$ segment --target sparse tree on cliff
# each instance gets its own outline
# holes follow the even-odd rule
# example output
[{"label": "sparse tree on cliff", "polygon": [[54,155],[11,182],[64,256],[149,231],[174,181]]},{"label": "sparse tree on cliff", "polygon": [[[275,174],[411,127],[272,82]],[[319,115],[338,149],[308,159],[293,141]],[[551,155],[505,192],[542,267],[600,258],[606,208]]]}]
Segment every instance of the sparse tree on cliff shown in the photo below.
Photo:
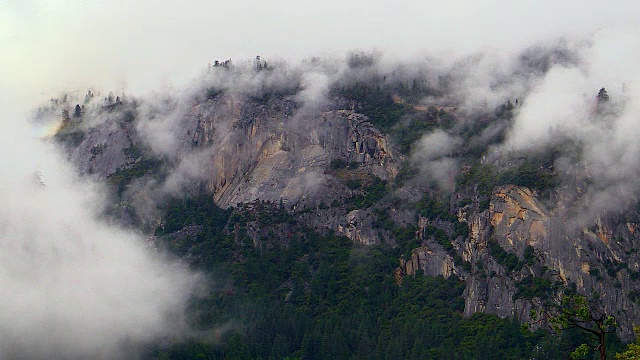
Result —
[{"label": "sparse tree on cliff", "polygon": [[604,87],[600,89],[597,96],[598,102],[608,102],[609,100],[609,96],[605,88]]},{"label": "sparse tree on cliff", "polygon": [[62,120],[64,124],[68,123],[70,120],[69,111],[67,109],[63,109],[61,113]]},{"label": "sparse tree on cliff", "polygon": [[559,306],[550,311],[542,310],[538,312],[532,311],[531,315],[534,320],[542,321],[546,320],[552,329],[557,332],[561,332],[571,329],[578,329],[590,338],[591,342],[580,345],[571,355],[572,359],[579,359],[587,355],[589,351],[596,351],[599,355],[600,360],[606,360],[606,336],[615,332],[618,326],[615,317],[607,314],[604,311],[597,307],[595,302],[589,302],[584,296],[578,295],[564,296]]}]

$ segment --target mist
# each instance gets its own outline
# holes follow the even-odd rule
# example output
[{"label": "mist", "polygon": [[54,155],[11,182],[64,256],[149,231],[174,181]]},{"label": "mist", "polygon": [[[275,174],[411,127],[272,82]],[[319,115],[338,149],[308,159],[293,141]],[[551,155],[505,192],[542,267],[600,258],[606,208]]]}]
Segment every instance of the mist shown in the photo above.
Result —
[{"label": "mist", "polygon": [[[0,318],[0,357],[42,359],[53,357],[72,359],[91,358],[104,359],[131,358],[131,346],[165,337],[173,337],[188,329],[183,319],[186,303],[200,286],[199,276],[189,271],[185,265],[161,256],[141,235],[107,223],[103,217],[106,195],[103,186],[77,174],[54,144],[35,137],[20,112],[7,112],[8,104],[3,102],[0,150],[3,155],[1,163],[0,194],[3,204],[0,210]],[[10,95],[5,93],[2,100],[10,101]]]},{"label": "mist", "polygon": [[459,165],[457,160],[451,156],[455,149],[462,145],[462,139],[452,136],[441,130],[437,130],[424,136],[420,139],[413,156],[413,162],[421,169],[421,176],[428,178],[436,184],[438,188],[444,191],[449,192],[454,190],[455,177],[458,172]]},{"label": "mist", "polygon": [[[447,194],[455,189],[455,179],[460,167],[463,148],[487,149],[485,155],[490,162],[497,158],[522,157],[528,152],[546,152],[566,141],[574,142],[581,149],[578,157],[567,161],[568,153],[556,166],[560,173],[568,166],[583,169],[586,176],[579,179],[564,179],[570,182],[588,181],[594,184],[573,208],[574,212],[589,215],[576,216],[575,223],[586,224],[604,212],[624,209],[633,203],[640,188],[630,181],[638,170],[637,161],[624,149],[633,148],[634,120],[637,116],[633,100],[634,82],[633,65],[638,53],[634,47],[633,27],[612,27],[574,38],[557,38],[531,44],[519,52],[502,54],[489,50],[447,59],[435,56],[400,60],[381,51],[355,51],[334,57],[317,57],[295,62],[267,58],[269,70],[256,71],[255,59],[237,60],[231,68],[202,67],[199,74],[187,86],[162,88],[147,95],[135,98],[138,114],[136,129],[142,141],[155,156],[170,159],[173,167],[164,181],[138,182],[129,192],[140,213],[151,214],[146,217],[152,220],[158,217],[157,204],[169,196],[176,196],[195,183],[215,176],[215,171],[209,165],[217,149],[241,139],[232,122],[239,116],[230,104],[203,105],[208,92],[223,93],[232,98],[258,99],[271,94],[281,94],[297,104],[293,116],[280,126],[300,132],[304,128],[305,118],[333,108],[336,100],[331,90],[362,84],[374,84],[389,88],[418,79],[429,87],[432,94],[425,96],[421,103],[455,107],[456,124],[453,128],[426,134],[415,145],[410,155],[412,163],[422,171],[420,176]],[[187,138],[197,116],[215,117],[213,135],[207,145],[193,150]],[[496,121],[481,132],[466,140],[460,133],[462,127],[473,127],[508,101],[516,104],[512,118]],[[601,87],[606,87],[612,99],[606,106],[607,111],[598,111],[595,96]],[[625,43],[612,49],[611,43]],[[88,115],[89,123],[96,120]]]},{"label": "mist", "polygon": [[451,3],[416,1],[397,2],[385,0],[372,1],[365,6],[356,1],[296,2],[292,3],[269,0],[258,2],[213,3],[201,0],[179,3],[163,0],[152,3],[134,3],[120,0],[108,3],[73,0],[9,0],[0,4],[0,43],[6,56],[0,57],[0,67],[9,70],[0,75],[0,81],[20,90],[20,95],[28,99],[38,95],[48,100],[52,93],[73,88],[101,87],[140,94],[168,84],[183,85],[213,58],[252,59],[257,53],[271,59],[281,57],[296,61],[313,56],[336,56],[355,49],[379,49],[400,58],[414,58],[424,53],[446,58],[487,50],[503,54],[513,54],[533,43],[556,37],[580,37],[607,26],[633,24],[640,10],[634,2],[621,0],[604,3],[600,1],[544,1],[512,3],[467,0]]},{"label": "mist", "polygon": [[[633,34],[637,28],[624,28],[608,29],[597,33],[589,44],[580,53],[581,61],[573,66],[559,65],[552,67],[533,89],[518,112],[512,127],[502,148],[509,151],[543,151],[559,144],[574,144],[579,153],[569,165],[583,169],[575,180],[588,180],[590,184],[577,206],[574,222],[583,225],[591,221],[597,216],[609,211],[621,212],[637,202],[640,186],[636,180],[640,170],[637,140],[640,123],[640,109],[636,101],[640,93],[638,87],[639,80],[635,66],[640,59],[640,42]],[[609,96],[607,101],[598,100],[597,95],[600,88],[605,88]],[[558,163],[558,171],[566,171],[567,163]]]}]

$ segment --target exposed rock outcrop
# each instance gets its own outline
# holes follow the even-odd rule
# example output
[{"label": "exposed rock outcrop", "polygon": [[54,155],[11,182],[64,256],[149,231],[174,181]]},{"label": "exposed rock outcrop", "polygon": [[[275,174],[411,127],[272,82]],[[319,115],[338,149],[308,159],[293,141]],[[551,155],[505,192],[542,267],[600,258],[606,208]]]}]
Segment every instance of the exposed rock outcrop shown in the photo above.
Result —
[{"label": "exposed rock outcrop", "polygon": [[140,141],[132,124],[124,122],[119,118],[111,118],[99,123],[85,131],[77,146],[71,148],[69,154],[70,160],[79,168],[82,173],[89,174],[93,174],[100,178],[105,178],[120,169],[134,163],[140,159],[141,154],[136,150],[136,146]]},{"label": "exposed rock outcrop", "polygon": [[232,121],[233,131],[217,144],[213,152],[208,187],[221,207],[258,199],[276,201],[282,200],[289,204],[301,203],[316,204],[321,201],[330,202],[342,192],[325,172],[331,160],[338,159],[366,166],[372,174],[384,179],[389,179],[397,173],[394,163],[394,156],[384,136],[369,124],[363,116],[349,111],[336,110],[324,112],[315,117],[294,117],[284,112],[271,113],[260,106],[256,109],[245,110],[240,117]]},{"label": "exposed rock outcrop", "polygon": [[[393,179],[397,173],[397,162],[403,158],[392,149],[385,135],[370,124],[366,117],[353,111],[334,108],[300,112],[294,102],[286,99],[274,100],[262,103],[234,95],[220,95],[215,98],[196,103],[163,126],[171,135],[173,153],[157,153],[151,155],[174,159],[168,173],[176,175],[170,180],[180,183],[185,176],[190,182],[201,182],[219,206],[226,207],[257,200],[281,202],[289,209],[315,208],[322,203],[341,202],[359,192],[348,188],[339,177],[347,172],[329,171],[332,159],[358,169],[359,177],[378,177],[384,180]],[[158,148],[167,149],[153,142],[156,138],[143,135],[156,119],[144,119],[128,122],[113,114],[88,129],[80,144],[69,149],[71,160],[85,173],[94,173],[103,178],[134,165],[140,159],[142,147],[148,151]],[[320,226],[337,231],[358,242],[372,244],[382,241],[371,228],[372,218],[369,211],[351,211],[342,206],[331,210],[332,214],[326,216],[319,210],[306,218],[314,226]],[[191,155],[198,155],[192,164],[184,165],[179,162]]]},{"label": "exposed rock outcrop", "polygon": [[[452,263],[451,258],[436,243],[421,247],[413,251],[411,259],[400,261],[400,270],[407,275],[415,274],[418,268],[428,275],[456,276],[466,281],[465,300],[465,314],[470,315],[476,312],[494,313],[502,317],[516,317],[523,321],[529,321],[530,310],[557,296],[556,290],[565,287],[573,287],[580,293],[590,297],[597,296],[606,312],[617,317],[621,325],[623,337],[632,335],[632,326],[640,317],[640,308],[628,294],[638,294],[638,256],[634,250],[640,240],[636,234],[637,222],[624,222],[619,219],[599,218],[594,228],[573,232],[565,227],[565,214],[555,214],[546,209],[529,189],[513,186],[503,186],[494,190],[488,209],[480,212],[466,214],[470,230],[468,238],[456,249],[461,258],[474,266],[471,274],[454,271],[460,264]],[[495,252],[490,251],[490,241],[507,253],[516,255],[520,261],[516,264],[501,263]],[[548,279],[543,282],[536,288],[526,280],[534,277]],[[421,230],[429,223],[421,222]],[[526,259],[527,246],[529,252]]]},{"label": "exposed rock outcrop", "polygon": [[[348,182],[366,182],[372,179],[394,180],[403,157],[390,145],[387,137],[372,125],[365,116],[338,106],[311,111],[298,109],[296,103],[288,99],[277,99],[261,102],[233,95],[222,95],[189,106],[172,124],[170,131],[177,143],[171,148],[174,153],[154,155],[168,157],[170,171],[181,172],[180,160],[191,154],[198,154],[196,169],[183,175],[207,190],[219,206],[226,207],[258,200],[279,203],[307,225],[322,231],[333,230],[357,242],[369,245],[384,242],[393,243],[393,232],[376,226],[376,216],[371,206],[351,207],[347,201],[363,194],[362,186],[347,186]],[[417,218],[414,210],[401,210],[386,203],[375,205],[381,208],[388,206],[391,212],[407,211],[402,226],[410,224],[412,233],[417,226],[415,249],[408,249],[396,272],[398,283],[405,276],[430,275],[455,276],[466,282],[465,313],[488,312],[505,317],[514,316],[524,321],[529,320],[529,310],[558,294],[558,288],[568,287],[586,295],[597,294],[606,312],[618,316],[625,336],[631,335],[631,325],[640,319],[640,258],[636,250],[640,245],[639,219],[637,215],[604,215],[597,219],[594,226],[576,230],[562,204],[548,208],[527,188],[508,185],[495,188],[488,205],[481,209],[478,198],[456,210],[459,220],[468,226],[468,235],[457,235],[455,220]],[[135,166],[149,149],[157,147],[141,134],[140,124],[113,115],[104,121],[83,130],[83,137],[69,149],[70,157],[82,172],[105,178],[117,171]],[[420,188],[402,189],[408,198],[422,196]],[[444,232],[448,240],[435,237],[427,228]],[[337,168],[332,168],[332,160],[339,160]],[[543,279],[533,286],[532,278]],[[452,199],[463,198],[455,194]]]}]

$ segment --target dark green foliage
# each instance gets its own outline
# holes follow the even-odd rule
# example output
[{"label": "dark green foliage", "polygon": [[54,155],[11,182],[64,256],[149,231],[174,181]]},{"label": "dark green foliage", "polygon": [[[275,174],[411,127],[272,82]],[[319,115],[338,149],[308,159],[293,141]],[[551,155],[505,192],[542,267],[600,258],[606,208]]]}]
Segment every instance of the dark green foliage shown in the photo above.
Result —
[{"label": "dark green foliage", "polygon": [[475,186],[480,196],[489,197],[497,184],[496,177],[496,171],[493,166],[479,163],[476,163],[467,171],[460,174],[457,179],[457,188],[471,187]]},{"label": "dark green foliage", "polygon": [[80,145],[84,139],[86,135],[83,131],[76,128],[65,127],[55,135],[55,140],[60,143],[72,148]]},{"label": "dark green foliage", "polygon": [[561,282],[555,282],[547,278],[531,276],[528,276],[516,284],[517,291],[514,295],[514,300],[520,298],[528,299],[539,298],[546,302],[564,284]]},{"label": "dark green foliage", "polygon": [[388,133],[398,146],[401,152],[407,154],[411,151],[413,144],[425,134],[438,128],[451,129],[455,122],[455,118],[444,110],[431,106],[428,111],[418,111],[414,106],[428,94],[434,94],[433,91],[416,79],[410,84],[405,84],[401,82],[395,85],[384,85],[380,82],[367,84],[358,84],[333,90],[333,94],[350,100],[356,105],[354,110],[367,116],[372,124],[378,128]]},{"label": "dark green foliage", "polygon": [[[452,277],[448,279],[422,276],[404,278],[400,287],[392,277],[399,253],[395,249],[385,246],[366,247],[354,244],[346,238],[329,234],[324,236],[292,222],[278,205],[266,203],[251,203],[231,211],[216,208],[207,196],[194,199],[174,200],[168,210],[164,228],[157,233],[166,233],[168,224],[174,229],[182,224],[201,226],[200,233],[208,232],[208,236],[198,236],[182,247],[168,246],[180,255],[189,254],[188,258],[195,267],[209,259],[207,269],[216,270],[216,281],[223,289],[213,289],[207,297],[195,300],[191,309],[191,325],[201,329],[221,327],[233,319],[237,329],[224,333],[215,343],[187,342],[164,349],[150,350],[151,357],[167,359],[340,359],[347,358],[360,359],[421,358],[440,359],[515,359],[530,358],[538,351],[557,351],[544,333],[533,333],[522,329],[517,322],[481,313],[467,319],[462,316],[464,283]],[[246,235],[249,227],[259,223],[262,236],[256,243]],[[404,242],[415,236],[415,229],[407,228],[396,233]],[[381,227],[389,227],[382,216]],[[220,275],[230,270],[230,278]],[[277,228],[286,230],[276,236]],[[172,241],[170,236],[164,236],[165,241]]]},{"label": "dark green foliage", "polygon": [[376,217],[376,218],[372,225],[373,228],[379,228],[384,229],[388,231],[394,231],[397,227],[395,222],[391,218],[389,215],[388,209],[385,208],[381,209],[377,208],[372,210]]},{"label": "dark green foliage", "polygon": [[595,279],[599,281],[603,280],[603,278],[600,272],[600,269],[594,267],[589,270],[589,274],[595,278]]},{"label": "dark green foliage", "polygon": [[441,201],[431,197],[427,195],[422,198],[416,205],[418,211],[420,215],[428,219],[439,219],[452,222],[458,222],[458,219],[452,214],[448,204],[446,204]]},{"label": "dark green foliage", "polygon": [[[580,336],[584,341],[575,348],[570,357],[575,359],[580,358],[589,357],[591,351],[592,358],[598,358],[601,360],[607,359],[607,353],[612,350],[607,347],[618,326],[615,317],[605,312],[602,305],[599,301],[597,296],[592,296],[592,299],[588,299],[583,295],[565,295],[559,304],[550,310],[542,309],[532,310],[531,315],[533,319],[542,319],[546,320],[554,331],[559,332],[564,332],[574,330],[578,330]],[[620,343],[613,345],[619,348]]]},{"label": "dark green foliage", "polygon": [[194,225],[202,226],[211,231],[213,235],[220,233],[227,223],[231,210],[225,210],[218,207],[210,196],[203,195],[194,198],[180,199],[174,199],[169,201],[165,215],[164,225],[156,229],[156,236],[161,236],[181,229],[187,226]]},{"label": "dark green foliage", "polygon": [[396,241],[399,245],[403,246],[404,250],[404,254],[405,258],[410,258],[411,250],[415,249],[419,244],[416,234],[418,230],[417,226],[411,224],[405,227],[396,227],[393,232],[394,237]]},{"label": "dark green foliage", "polygon": [[353,196],[345,201],[348,210],[359,209],[364,209],[370,207],[381,199],[387,194],[388,190],[387,182],[375,176],[371,181],[364,182],[360,180],[351,180],[347,181],[347,186],[352,189],[361,189],[364,193]]},{"label": "dark green foliage", "polygon": [[221,89],[213,87],[211,87],[206,90],[206,99],[210,100],[214,99],[219,96],[223,94],[224,91]]},{"label": "dark green foliage", "polygon": [[438,118],[430,116],[426,113],[420,113],[412,116],[407,125],[400,126],[392,131],[392,136],[398,145],[401,152],[406,154],[410,153],[413,144],[425,134],[434,131],[438,126]]},{"label": "dark green foliage", "polygon": [[513,111],[514,107],[510,100],[508,100],[506,104],[502,104],[496,108],[495,113],[496,117],[499,118],[511,119],[513,116]]},{"label": "dark green foliage", "polygon": [[604,87],[600,89],[597,95],[597,99],[599,103],[606,102],[610,101],[609,100],[609,96],[605,88]]},{"label": "dark green foliage", "polygon": [[412,224],[402,227],[395,223],[390,217],[387,209],[374,209],[373,212],[376,216],[376,218],[372,225],[374,228],[378,228],[390,231],[396,241],[396,243],[404,249],[403,253],[406,258],[410,257],[410,252],[418,246],[417,235],[418,227]]},{"label": "dark green foliage", "polygon": [[463,260],[454,249],[452,241],[460,237],[466,238],[469,234],[468,224],[459,222],[457,217],[452,214],[448,205],[434,198],[425,195],[416,205],[420,215],[421,216],[431,220],[435,220],[447,222],[453,225],[453,232],[451,237],[442,229],[430,225],[424,228],[424,237],[432,237],[452,257],[455,264],[461,266],[467,271],[471,271],[471,264]]},{"label": "dark green foliage", "polygon": [[219,353],[212,344],[202,342],[190,341],[185,343],[173,346],[169,351],[161,351],[158,355],[158,359],[197,359],[208,360],[219,359]]},{"label": "dark green foliage", "polygon": [[543,164],[525,159],[522,164],[516,167],[506,169],[501,172],[494,166],[486,164],[476,163],[468,170],[460,174],[456,181],[457,188],[463,188],[476,187],[478,194],[485,204],[481,204],[480,209],[484,209],[488,207],[488,200],[496,186],[509,185],[515,185],[530,188],[528,189],[542,191],[551,188],[556,185],[555,173]]},{"label": "dark green foliage", "polygon": [[405,182],[413,177],[418,174],[418,169],[411,165],[409,161],[404,161],[400,167],[399,171],[397,175],[394,180],[394,187],[398,188],[403,186]]},{"label": "dark green foliage", "polygon": [[445,129],[451,129],[455,123],[455,118],[450,114],[441,109],[438,116],[439,118],[441,127]]},{"label": "dark green foliage", "polygon": [[135,114],[133,111],[129,110],[124,112],[122,124],[129,124],[134,122],[136,118],[135,119]]},{"label": "dark green foliage", "polygon": [[509,272],[521,269],[524,264],[521,262],[516,254],[508,252],[492,237],[488,242],[488,247],[490,255],[501,265]]},{"label": "dark green foliage", "polygon": [[107,144],[106,143],[102,143],[92,147],[90,151],[91,154],[93,155],[92,158],[100,154],[107,148]]},{"label": "dark green foliage", "polygon": [[524,263],[530,266],[532,266],[536,261],[537,260],[535,256],[535,250],[532,245],[527,245],[525,248],[523,255],[523,259]]},{"label": "dark green foliage", "polygon": [[74,112],[74,117],[78,118],[82,116],[82,109],[80,105],[78,103],[75,107]]},{"label": "dark green foliage", "polygon": [[444,250],[449,252],[453,250],[453,246],[449,237],[442,229],[432,226],[428,226],[424,228],[425,237],[433,237],[436,242],[442,246]]},{"label": "dark green foliage", "polygon": [[638,290],[630,290],[627,295],[631,300],[632,301],[638,303],[636,304],[640,304],[640,291]]},{"label": "dark green foliage", "polygon": [[543,169],[541,165],[534,163],[529,160],[525,160],[521,165],[516,168],[508,169],[499,174],[497,181],[499,185],[510,184],[527,187],[533,190],[543,190],[553,187],[556,183],[554,175],[548,171]]},{"label": "dark green foliage", "polygon": [[132,159],[137,159],[142,156],[143,156],[143,151],[141,147],[137,146],[132,146],[123,150],[123,153]]},{"label": "dark green foliage", "polygon": [[627,264],[623,262],[619,262],[615,260],[606,259],[603,263],[608,275],[612,278],[616,277],[618,272],[628,267],[628,265]]},{"label": "dark green foliage", "polygon": [[256,92],[249,98],[254,102],[261,105],[266,105],[280,101],[292,96],[294,96],[300,91],[301,87],[300,83],[296,82],[291,82],[291,83],[275,85],[272,84],[268,85],[262,85],[262,87],[256,90]]},{"label": "dark green foliage", "polygon": [[154,175],[159,174],[163,163],[157,159],[142,159],[129,167],[121,168],[107,177],[108,181],[116,188],[118,196],[121,196],[126,188],[133,180],[146,175]]},{"label": "dark green foliage", "polygon": [[350,179],[346,181],[346,185],[349,189],[353,190],[362,188],[362,180],[358,179]]},{"label": "dark green foliage", "polygon": [[467,223],[463,222],[457,222],[455,223],[454,224],[454,230],[453,237],[454,239],[459,237],[466,238],[469,236],[469,226]]},{"label": "dark green foliage", "polygon": [[428,238],[428,237],[432,237],[437,243],[441,245],[444,250],[452,257],[454,263],[468,271],[472,270],[471,269],[471,264],[463,260],[461,256],[458,254],[453,246],[452,240],[445,231],[439,228],[432,226],[427,226],[424,230],[424,236]]},{"label": "dark green foliage", "polygon": [[380,86],[359,84],[350,87],[341,89],[338,94],[357,103],[357,111],[368,116],[371,123],[383,130],[387,130],[397,123],[405,115],[411,111],[412,107],[406,104],[396,103],[392,97],[390,92],[383,90]]},{"label": "dark green foliage", "polygon": [[344,160],[337,158],[332,160],[331,159],[330,166],[333,170],[345,168],[347,165],[347,164]]},{"label": "dark green foliage", "polygon": [[627,266],[626,270],[629,275],[629,278],[633,281],[638,281],[640,278],[640,271],[635,271],[628,267]]},{"label": "dark green foliage", "polygon": [[70,112],[66,109],[63,109],[61,112],[61,117],[64,124],[68,124],[70,120],[69,113]]}]

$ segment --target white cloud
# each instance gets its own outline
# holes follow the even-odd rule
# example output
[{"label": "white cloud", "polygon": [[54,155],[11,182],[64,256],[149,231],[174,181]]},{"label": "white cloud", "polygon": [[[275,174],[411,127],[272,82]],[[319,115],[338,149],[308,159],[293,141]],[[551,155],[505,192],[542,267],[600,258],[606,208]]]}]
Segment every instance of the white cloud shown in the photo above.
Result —
[{"label": "white cloud", "polygon": [[197,276],[189,272],[184,265],[164,259],[147,246],[142,236],[105,223],[100,217],[105,200],[100,186],[75,175],[71,166],[62,159],[52,145],[33,138],[18,113],[3,111],[0,124],[0,153],[5,154],[0,161],[0,196],[2,202],[0,216],[0,357],[50,358],[52,353],[67,358],[117,358],[123,343],[151,340],[159,336],[171,335],[185,328],[182,322],[186,303],[199,281]]}]

